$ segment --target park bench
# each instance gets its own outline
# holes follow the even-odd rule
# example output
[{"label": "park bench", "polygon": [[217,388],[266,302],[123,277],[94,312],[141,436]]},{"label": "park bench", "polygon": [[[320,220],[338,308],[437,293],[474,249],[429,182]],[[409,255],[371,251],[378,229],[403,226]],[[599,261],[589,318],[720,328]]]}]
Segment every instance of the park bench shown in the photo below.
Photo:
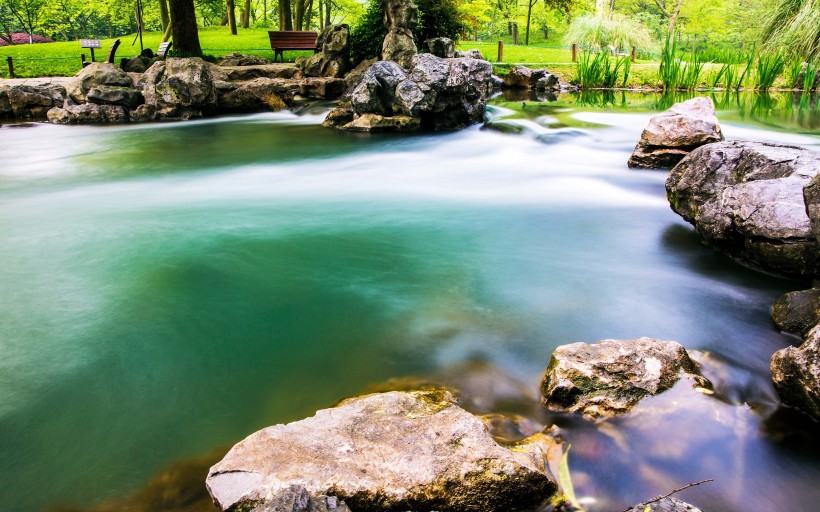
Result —
[{"label": "park bench", "polygon": [[311,31],[268,31],[271,48],[274,52],[274,63],[279,55],[284,63],[283,51],[288,50],[312,50],[316,52],[316,46],[317,32]]},{"label": "park bench", "polygon": [[159,45],[156,55],[156,56],[162,59],[166,58],[171,46],[172,46],[172,42],[164,42]]}]

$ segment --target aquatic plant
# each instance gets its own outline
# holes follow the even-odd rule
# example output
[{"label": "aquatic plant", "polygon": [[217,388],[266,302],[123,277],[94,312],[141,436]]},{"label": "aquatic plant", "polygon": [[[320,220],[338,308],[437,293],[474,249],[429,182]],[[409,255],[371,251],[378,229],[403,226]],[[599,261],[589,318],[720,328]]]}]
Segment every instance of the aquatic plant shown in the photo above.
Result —
[{"label": "aquatic plant", "polygon": [[611,57],[608,52],[600,52],[596,53],[588,52],[582,52],[579,58],[577,70],[578,75],[577,80],[582,88],[614,88],[618,85],[619,76],[623,77],[621,83],[625,86],[628,80],[630,70],[631,66],[629,57]]},{"label": "aquatic plant", "polygon": [[758,56],[755,77],[755,88],[761,91],[765,91],[770,88],[783,71],[786,65],[786,58],[782,50],[772,53],[762,53]]},{"label": "aquatic plant", "polygon": [[800,74],[803,69],[803,60],[799,58],[793,58],[787,65],[785,69],[785,77],[787,81],[787,86],[794,88],[799,86],[798,82],[801,78]]},{"label": "aquatic plant", "polygon": [[699,53],[695,52],[684,61],[678,54],[677,39],[675,33],[667,39],[661,54],[661,60],[658,73],[659,79],[665,91],[676,90],[680,88],[687,90],[695,90],[700,84],[700,80],[705,64]]},{"label": "aquatic plant", "polygon": [[700,84],[700,79],[705,63],[701,58],[698,52],[693,53],[691,58],[682,64],[680,72],[680,79],[679,86],[688,90],[695,90]]},{"label": "aquatic plant", "polygon": [[811,91],[814,87],[814,86],[818,72],[820,72],[820,61],[813,63],[806,63],[806,66],[803,72],[802,91]]}]

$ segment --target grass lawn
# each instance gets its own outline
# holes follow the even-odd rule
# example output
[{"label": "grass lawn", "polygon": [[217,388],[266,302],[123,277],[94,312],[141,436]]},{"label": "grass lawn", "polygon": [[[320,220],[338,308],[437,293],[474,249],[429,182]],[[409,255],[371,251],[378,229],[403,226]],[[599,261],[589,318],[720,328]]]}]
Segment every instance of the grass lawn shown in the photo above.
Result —
[{"label": "grass lawn", "polygon": [[[7,57],[12,56],[14,63],[15,75],[19,77],[54,76],[74,76],[81,68],[81,53],[86,54],[86,60],[90,60],[90,50],[81,48],[79,41],[7,46],[0,47],[0,77],[8,78]],[[266,29],[238,29],[238,35],[231,36],[228,27],[208,27],[200,30],[200,41],[204,54],[218,57],[236,51],[273,60],[273,52],[270,47]],[[139,52],[139,40],[132,46],[136,35],[120,36],[121,44],[117,52],[117,62],[120,58],[136,56]],[[159,32],[143,33],[143,43],[146,48],[157,49],[163,35]],[[102,48],[95,50],[96,60],[104,60],[114,39],[102,40]],[[312,52],[286,51],[285,56],[286,61],[293,61],[298,55],[310,55]]]}]

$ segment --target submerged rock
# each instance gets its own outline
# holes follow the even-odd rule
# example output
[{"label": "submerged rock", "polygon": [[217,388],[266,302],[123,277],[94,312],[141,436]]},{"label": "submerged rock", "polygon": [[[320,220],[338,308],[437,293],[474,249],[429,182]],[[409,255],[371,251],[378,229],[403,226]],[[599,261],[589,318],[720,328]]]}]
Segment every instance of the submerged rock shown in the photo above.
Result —
[{"label": "submerged rock", "polygon": [[628,510],[627,512],[702,512],[699,508],[672,497],[667,497],[660,500],[642,503],[635,506]]},{"label": "submerged rock", "polygon": [[693,151],[670,172],[666,182],[667,197],[673,210],[693,225],[703,241],[745,265],[772,274],[803,278],[820,275],[820,245],[814,235],[804,199],[804,188],[820,170],[820,154],[801,148],[770,143],[733,141],[706,145]]},{"label": "submerged rock", "polygon": [[812,288],[812,289],[790,292],[783,295],[776,300],[771,309],[772,318],[777,327],[782,331],[804,337],[820,322],[820,288]]},{"label": "submerged rock", "polygon": [[589,418],[609,417],[629,411],[643,398],[668,390],[682,377],[688,377],[697,388],[711,389],[711,383],[701,375],[698,367],[679,343],[643,337],[633,340],[604,340],[593,344],[577,343],[558,347],[553,354],[542,384],[543,402],[548,409],[561,412],[580,413]]},{"label": "submerged rock", "polygon": [[371,394],[343,401],[337,407],[318,411],[314,417],[288,424],[269,427],[253,434],[232,448],[222,461],[211,468],[206,481],[207,488],[222,510],[268,511],[273,510],[306,511],[317,501],[343,500],[353,510],[443,510],[494,511],[537,508],[556,492],[556,486],[545,464],[547,453],[557,445],[543,433],[526,439],[510,449],[496,444],[481,420],[457,406],[449,393],[442,391],[417,391]]},{"label": "submerged rock", "polygon": [[628,162],[629,167],[668,169],[672,168],[693,150],[700,146],[724,140],[712,100],[707,97],[697,97],[681,103],[676,104],[666,111],[651,118]]},{"label": "submerged rock", "polygon": [[820,324],[811,330],[806,337],[805,342],[799,347],[788,347],[777,352],[773,356],[771,362],[771,370],[775,387],[784,403],[802,410],[820,422]]}]

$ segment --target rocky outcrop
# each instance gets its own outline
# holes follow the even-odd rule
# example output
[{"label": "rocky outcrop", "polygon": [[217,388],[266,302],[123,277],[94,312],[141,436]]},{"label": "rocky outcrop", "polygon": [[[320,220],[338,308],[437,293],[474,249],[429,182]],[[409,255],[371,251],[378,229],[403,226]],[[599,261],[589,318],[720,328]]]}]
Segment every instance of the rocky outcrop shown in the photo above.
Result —
[{"label": "rocky outcrop", "polygon": [[368,126],[376,126],[380,129],[401,131],[418,130],[440,131],[456,129],[483,121],[486,104],[486,99],[492,90],[492,67],[489,62],[470,59],[442,59],[429,54],[420,54],[413,58],[409,72],[393,61],[380,61],[369,68],[351,93],[349,105],[340,107],[326,118],[324,125],[349,130],[368,131]]},{"label": "rocky outcrop", "polygon": [[0,118],[5,117],[23,119],[35,119],[45,116],[49,109],[62,104],[66,96],[66,91],[63,87],[55,85],[32,86],[24,85],[15,85],[7,87],[0,87]]},{"label": "rocky outcrop", "polygon": [[453,58],[455,55],[455,49],[453,40],[445,37],[436,37],[424,41],[424,44],[429,52],[434,55],[441,58]]},{"label": "rocky outcrop", "polygon": [[92,63],[84,68],[75,76],[68,80],[65,87],[69,97],[76,103],[85,103],[87,100],[87,94],[93,88],[108,87],[133,87],[133,83],[131,79],[124,71],[113,64],[105,63]]},{"label": "rocky outcrop", "polygon": [[673,497],[667,497],[659,500],[638,504],[625,512],[701,512],[701,509],[677,499]]},{"label": "rocky outcrop", "polygon": [[775,387],[784,403],[800,409],[807,413],[815,419],[820,420],[820,324],[809,332],[804,343],[799,347],[788,347],[775,353],[771,361],[771,370]]},{"label": "rocky outcrop", "polygon": [[293,66],[281,64],[265,64],[263,65],[225,66],[215,66],[211,68],[211,73],[214,80],[219,80],[235,82],[246,81],[258,78],[276,78],[289,79],[298,78],[300,74],[299,69]]},{"label": "rocky outcrop", "polygon": [[539,69],[533,70],[524,66],[519,65],[512,68],[503,80],[502,87],[509,89],[533,89],[539,91],[558,90],[562,87],[557,76],[551,73],[546,69]]},{"label": "rocky outcrop", "polygon": [[694,225],[702,240],[747,266],[772,274],[802,278],[820,276],[820,245],[813,232],[804,198],[804,188],[820,170],[820,154],[801,148],[770,143],[732,141],[707,145],[695,150],[671,171],[666,182],[667,197],[673,210]]},{"label": "rocky outcrop", "polygon": [[250,112],[277,111],[292,106],[295,87],[291,87],[291,82],[281,79],[259,78],[243,83],[234,89],[218,96],[218,107],[221,112]]},{"label": "rocky outcrop", "polygon": [[308,511],[313,506],[343,501],[353,510],[440,510],[495,511],[537,508],[557,490],[544,461],[549,451],[556,448],[555,441],[543,434],[534,435],[507,449],[496,443],[481,420],[457,406],[452,396],[444,390],[378,393],[345,400],[337,407],[318,411],[314,417],[288,424],[269,427],[253,434],[232,448],[222,461],[211,468],[206,481],[209,492],[222,510],[267,511],[273,510]]},{"label": "rocky outcrop", "polygon": [[712,100],[707,97],[698,97],[674,105],[666,111],[651,118],[628,162],[629,167],[665,169],[672,168],[694,149],[703,145],[722,141],[724,138],[717,118]]},{"label": "rocky outcrop", "polygon": [[220,66],[229,66],[233,67],[238,66],[262,66],[271,64],[270,60],[260,57],[251,55],[247,55],[236,52],[233,52],[218,59],[217,64]]},{"label": "rocky outcrop", "polygon": [[418,9],[412,0],[380,0],[385,12],[384,22],[388,32],[383,42],[381,58],[387,61],[393,61],[406,68],[411,66],[413,57],[418,53],[413,37],[412,31],[418,23]]},{"label": "rocky outcrop", "polygon": [[144,102],[144,98],[141,91],[125,87],[117,87],[102,86],[96,87],[89,90],[86,97],[88,102],[103,105],[119,105],[132,110]]},{"label": "rocky outcrop", "polygon": [[146,102],[159,108],[172,108],[181,112],[188,110],[200,113],[210,113],[216,109],[217,101],[217,92],[210,71],[211,65],[199,58],[169,58],[153,64],[145,74],[146,78],[143,93]]},{"label": "rocky outcrop", "polygon": [[318,36],[316,42],[316,53],[307,59],[299,61],[299,66],[305,75],[311,77],[323,77],[342,78],[350,68],[349,45],[349,26],[345,24],[332,24],[325,27]]},{"label": "rocky outcrop", "polygon": [[701,375],[697,366],[689,356],[683,346],[675,342],[648,338],[640,338],[633,340],[604,340],[593,344],[577,343],[558,347],[553,354],[542,384],[542,401],[548,409],[561,412],[580,413],[589,418],[607,417],[628,412],[643,398],[669,390],[682,376],[690,379],[696,388],[711,389],[711,383]]},{"label": "rocky outcrop", "polygon": [[65,101],[63,107],[54,107],[47,112],[47,116],[49,121],[56,124],[101,124],[122,123],[128,121],[128,110],[122,106],[114,105],[89,103],[77,104],[70,99]]},{"label": "rocky outcrop", "polygon": [[771,309],[772,318],[776,326],[782,331],[804,337],[810,332],[812,328],[820,323],[820,288],[812,288],[812,289],[790,292],[783,295],[776,300]]}]

